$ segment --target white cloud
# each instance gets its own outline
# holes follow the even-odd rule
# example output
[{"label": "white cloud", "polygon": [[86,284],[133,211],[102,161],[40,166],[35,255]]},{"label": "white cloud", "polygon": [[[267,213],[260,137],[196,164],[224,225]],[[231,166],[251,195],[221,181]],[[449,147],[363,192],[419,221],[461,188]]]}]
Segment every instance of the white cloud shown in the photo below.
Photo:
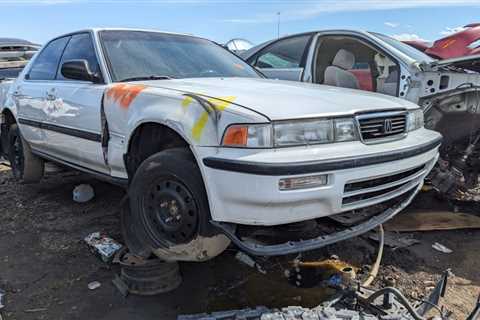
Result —
[{"label": "white cloud", "polygon": [[413,40],[418,41],[423,41],[428,42],[417,34],[403,33],[401,34],[392,35],[392,37],[400,41],[409,41]]},{"label": "white cloud", "polygon": [[446,27],[445,30],[441,31],[440,34],[440,35],[444,36],[448,36],[455,33],[462,31],[466,29],[465,27],[459,26],[460,27],[449,28],[451,27]]},{"label": "white cloud", "polygon": [[384,22],[384,26],[385,25],[389,27],[395,28],[399,26],[401,24],[394,22]]},{"label": "white cloud", "polygon": [[[307,0],[298,0],[293,3],[302,5],[302,9],[283,11],[281,17],[283,21],[287,21],[304,20],[316,17],[322,14],[342,12],[373,11],[419,8],[440,7],[480,7],[480,1],[476,0],[392,0],[388,1],[380,0],[325,0],[321,1]],[[272,12],[271,14],[259,14],[246,18],[240,17],[228,18],[221,20],[225,22],[242,23],[271,23],[277,20],[276,14]],[[211,0],[210,3],[259,3],[254,0]],[[262,3],[271,3],[285,4],[285,2],[280,0],[266,0]]]}]

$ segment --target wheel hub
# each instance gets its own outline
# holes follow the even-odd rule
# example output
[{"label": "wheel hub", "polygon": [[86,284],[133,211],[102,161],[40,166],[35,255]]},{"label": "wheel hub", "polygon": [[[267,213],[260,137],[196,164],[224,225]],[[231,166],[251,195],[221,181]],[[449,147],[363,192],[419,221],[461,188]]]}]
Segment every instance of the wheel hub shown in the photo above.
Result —
[{"label": "wheel hub", "polygon": [[167,180],[163,179],[153,184],[148,188],[148,194],[145,198],[143,212],[146,226],[152,236],[160,242],[167,240],[174,243],[183,243],[191,240],[196,233],[198,222],[198,208],[190,191],[181,183],[175,180]]}]

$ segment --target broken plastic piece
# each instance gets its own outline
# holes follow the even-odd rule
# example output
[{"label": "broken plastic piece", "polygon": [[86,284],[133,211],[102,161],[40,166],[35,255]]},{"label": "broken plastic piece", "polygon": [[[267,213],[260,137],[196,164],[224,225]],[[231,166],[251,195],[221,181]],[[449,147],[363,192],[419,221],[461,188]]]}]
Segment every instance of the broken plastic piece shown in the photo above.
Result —
[{"label": "broken plastic piece", "polygon": [[3,298],[5,295],[5,291],[1,289],[0,290],[0,309],[4,308],[5,306],[3,304]]},{"label": "broken plastic piece", "polygon": [[115,254],[122,248],[122,245],[114,240],[99,232],[94,232],[86,237],[84,240],[90,247],[93,252],[100,256],[101,259],[105,262],[110,262],[113,258]]},{"label": "broken plastic piece", "polygon": [[94,282],[90,282],[88,285],[88,287],[90,290],[94,290],[100,287],[101,285],[101,283],[97,281],[92,281]]},{"label": "broken plastic piece", "polygon": [[76,186],[73,191],[73,200],[76,202],[80,203],[84,203],[90,201],[94,196],[94,192],[93,188],[89,185],[85,184],[81,184],[81,185]]},{"label": "broken plastic piece", "polygon": [[235,255],[236,259],[252,268],[256,268],[260,273],[265,274],[267,273],[255,260],[246,254],[240,251]]},{"label": "broken plastic piece", "polygon": [[442,252],[448,254],[452,253],[454,251],[437,242],[435,242],[432,246],[432,248],[440,252]]}]

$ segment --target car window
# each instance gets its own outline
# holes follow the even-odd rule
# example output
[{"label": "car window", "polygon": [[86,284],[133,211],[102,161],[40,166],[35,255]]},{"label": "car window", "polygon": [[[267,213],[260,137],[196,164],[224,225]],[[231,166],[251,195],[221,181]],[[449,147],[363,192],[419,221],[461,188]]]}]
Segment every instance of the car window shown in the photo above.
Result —
[{"label": "car window", "polygon": [[256,59],[255,66],[259,68],[295,68],[300,67],[301,61],[311,35],[304,35],[302,36],[294,37],[280,40],[270,45],[261,51]]},{"label": "car window", "polygon": [[54,80],[57,72],[59,61],[67,43],[70,37],[64,37],[52,41],[40,52],[38,56],[33,63],[31,68],[28,73],[28,80]]},{"label": "car window", "polygon": [[166,76],[179,79],[186,78],[231,77],[261,77],[253,67],[226,49],[210,41],[190,36],[138,31],[102,31],[100,35],[103,47],[109,66],[113,81],[124,81],[134,78],[147,78],[153,76]]},{"label": "car window", "polygon": [[67,45],[62,57],[58,70],[57,79],[66,80],[61,73],[61,65],[65,62],[71,60],[76,60],[81,59],[87,61],[91,72],[99,74],[100,70],[99,64],[96,55],[92,40],[90,34],[86,33],[79,34],[73,35]]}]

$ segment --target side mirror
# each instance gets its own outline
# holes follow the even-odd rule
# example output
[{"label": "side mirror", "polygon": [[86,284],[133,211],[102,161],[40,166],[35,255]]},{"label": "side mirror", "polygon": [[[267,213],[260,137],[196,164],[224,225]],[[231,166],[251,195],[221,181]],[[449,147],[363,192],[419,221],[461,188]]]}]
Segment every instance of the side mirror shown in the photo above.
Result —
[{"label": "side mirror", "polygon": [[69,60],[64,62],[61,67],[61,73],[65,78],[70,79],[84,81],[89,81],[95,83],[101,82],[99,78],[96,74],[92,73],[89,67],[88,61],[81,59],[76,60]]}]

